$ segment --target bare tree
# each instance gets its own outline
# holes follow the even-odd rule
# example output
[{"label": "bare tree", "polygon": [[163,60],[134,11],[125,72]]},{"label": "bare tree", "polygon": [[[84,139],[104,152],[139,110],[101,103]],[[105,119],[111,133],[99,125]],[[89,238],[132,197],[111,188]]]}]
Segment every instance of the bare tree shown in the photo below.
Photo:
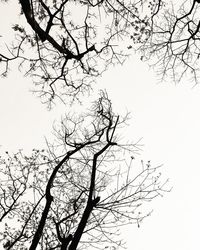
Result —
[{"label": "bare tree", "polygon": [[[5,65],[2,74],[7,75],[8,69],[11,61],[18,60],[20,69],[25,71],[25,74],[33,77],[35,82],[36,87],[35,91],[43,98],[43,101],[52,101],[56,96],[64,100],[66,95],[76,99],[79,93],[89,90],[93,81],[107,69],[109,65],[114,65],[117,63],[123,63],[128,54],[127,47],[131,49],[130,42],[130,36],[137,37],[139,32],[143,36],[147,36],[149,29],[146,29],[151,9],[148,5],[150,1],[144,0],[137,1],[133,0],[128,1],[120,0],[95,0],[72,1],[70,0],[19,0],[22,12],[21,23],[13,25],[13,29],[16,34],[16,39],[12,42],[12,46],[7,45],[8,52],[4,51],[0,53],[1,64]],[[141,11],[145,9],[144,13]]]},{"label": "bare tree", "polygon": [[[141,204],[150,201],[164,192],[165,183],[160,180],[159,167],[152,167],[150,163],[141,163],[141,168],[134,168],[134,155],[138,149],[136,144],[126,144],[121,141],[117,130],[124,125],[126,118],[121,118],[113,112],[111,102],[105,93],[101,91],[100,98],[93,105],[90,111],[78,117],[72,117],[68,114],[55,129],[56,140],[53,144],[47,143],[47,150],[33,150],[32,156],[25,156],[22,151],[14,155],[7,154],[7,159],[1,159],[1,175],[3,180],[0,184],[0,220],[5,223],[5,230],[1,233],[4,249],[52,249],[71,250],[91,248],[106,248],[123,246],[118,230],[122,226],[134,222],[139,225],[143,218],[149,215],[149,211],[142,213]],[[16,37],[11,46],[7,46],[8,50],[0,53],[0,61],[4,68],[2,74],[6,76],[12,61],[19,60],[19,69],[24,70],[25,74],[33,77],[39,96],[49,104],[57,97],[64,100],[66,95],[77,99],[79,94],[89,90],[93,81],[110,65],[123,62],[127,55],[127,49],[126,40],[129,44],[131,38],[138,42],[145,41],[149,38],[151,30],[150,20],[160,11],[160,1],[152,8],[148,1],[102,0],[98,1],[88,0],[79,1],[61,0],[19,0],[22,13],[22,22],[13,26]],[[15,222],[14,229],[11,222]],[[141,10],[145,9],[144,15]]]},{"label": "bare tree", "polygon": [[[140,58],[150,60],[150,65],[155,66],[161,78],[171,77],[177,82],[181,80],[183,76],[191,77],[193,82],[198,83],[199,75],[198,61],[199,57],[199,29],[200,25],[199,18],[200,6],[199,1],[195,0],[178,1],[150,0],[129,1],[119,0],[108,1],[108,0],[94,1],[86,0],[82,1],[56,0],[49,1],[45,0],[19,0],[22,13],[21,22],[12,26],[17,37],[11,46],[7,44],[8,52],[2,51],[0,55],[1,64],[5,66],[1,74],[6,76],[12,60],[19,60],[19,68],[24,70],[26,75],[32,76],[36,86],[35,90],[42,99],[50,104],[56,96],[66,101],[66,95],[77,99],[79,94],[90,90],[92,84],[96,78],[111,65],[124,62],[128,54],[129,49],[133,48],[143,53]],[[130,39],[133,41],[134,45],[130,43]],[[135,47],[135,43],[140,45]]]},{"label": "bare tree", "polygon": [[22,151],[12,156],[7,153],[7,159],[1,161],[1,172],[2,180],[0,184],[0,215],[5,223],[5,230],[1,233],[4,249],[63,249],[73,250],[78,249],[109,248],[122,246],[123,242],[119,236],[119,227],[134,222],[139,225],[143,218],[150,214],[140,207],[144,203],[150,201],[164,192],[164,183],[159,172],[159,167],[152,167],[150,163],[142,164],[140,169],[134,165],[134,157],[138,150],[137,144],[124,144],[120,139],[118,130],[123,126],[126,118],[121,118],[113,112],[111,103],[106,94],[102,92],[99,99],[93,105],[90,111],[78,118],[66,116],[59,125],[54,128],[56,140],[53,144],[47,143],[47,150],[33,150],[33,154],[27,158]]},{"label": "bare tree", "polygon": [[173,2],[164,1],[152,2],[152,8],[157,8],[157,12],[154,11],[154,13],[151,19],[149,37],[144,44],[141,45],[142,55],[142,59],[151,59],[151,64],[156,67],[157,72],[160,74],[161,79],[169,78],[169,77],[178,82],[184,77],[191,80],[195,84],[199,83],[200,70],[199,66],[200,44],[200,20],[199,16],[200,12],[200,3],[196,0],[188,0],[184,1]]}]

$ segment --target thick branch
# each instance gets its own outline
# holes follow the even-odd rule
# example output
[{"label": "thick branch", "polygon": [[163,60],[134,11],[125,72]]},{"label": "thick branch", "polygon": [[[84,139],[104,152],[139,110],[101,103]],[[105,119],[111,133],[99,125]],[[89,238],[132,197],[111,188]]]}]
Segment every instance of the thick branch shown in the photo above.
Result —
[{"label": "thick branch", "polygon": [[69,247],[69,250],[76,250],[81,238],[88,221],[90,215],[93,209],[99,201],[99,197],[98,197],[95,199],[93,199],[93,195],[95,188],[95,182],[97,163],[98,157],[102,154],[111,146],[117,144],[110,142],[108,142],[99,152],[94,155],[93,162],[91,177],[90,183],[90,187],[88,199],[87,204],[81,219],[79,223],[78,227],[75,233],[72,241]]},{"label": "thick branch", "polygon": [[24,13],[27,20],[27,21],[35,32],[38,35],[42,42],[43,42],[46,40],[47,40],[51,43],[53,47],[59,51],[60,53],[65,54],[67,55],[68,59],[72,58],[75,56],[66,48],[64,48],[57,43],[48,33],[48,31],[51,29],[49,28],[48,27],[47,32],[43,30],[35,19],[33,13],[33,12],[31,9],[30,1],[28,0],[20,0],[21,5]]},{"label": "thick branch", "polygon": [[[46,221],[51,205],[53,198],[51,194],[51,188],[56,175],[61,167],[70,157],[71,156],[82,149],[83,148],[91,144],[93,144],[100,140],[98,139],[96,140],[90,141],[81,144],[73,150],[68,152],[64,158],[60,161],[54,169],[50,177],[46,187],[46,194],[45,192],[46,198],[46,202],[45,207],[42,214],[38,227],[34,235],[31,246],[30,246],[29,250],[35,250],[39,242],[42,235],[43,231]],[[111,143],[108,145],[112,145]],[[106,149],[108,147],[107,145]],[[100,137],[102,136],[101,134]]]},{"label": "thick branch", "polygon": [[62,46],[57,43],[52,36],[49,35],[49,33],[52,23],[52,19],[54,15],[51,15],[47,26],[46,31],[42,29],[36,20],[35,20],[33,11],[31,7],[30,2],[29,0],[20,0],[20,3],[22,7],[24,13],[27,20],[27,21],[35,32],[38,35],[42,42],[46,41],[46,40],[57,50],[62,54],[65,54],[67,59],[71,59],[73,58],[79,60],[84,57],[84,55],[91,51],[95,51],[95,46],[93,45],[85,50],[85,51],[76,55],[66,48],[66,46]]},{"label": "thick branch", "polygon": [[38,227],[34,235],[31,246],[30,246],[29,250],[35,250],[37,246],[42,235],[42,234],[46,221],[51,205],[53,198],[51,194],[51,189],[52,185],[57,173],[63,164],[68,160],[70,156],[78,151],[87,144],[84,144],[72,151],[69,151],[63,159],[57,165],[54,169],[49,179],[46,189],[46,202],[45,207],[42,214]]}]

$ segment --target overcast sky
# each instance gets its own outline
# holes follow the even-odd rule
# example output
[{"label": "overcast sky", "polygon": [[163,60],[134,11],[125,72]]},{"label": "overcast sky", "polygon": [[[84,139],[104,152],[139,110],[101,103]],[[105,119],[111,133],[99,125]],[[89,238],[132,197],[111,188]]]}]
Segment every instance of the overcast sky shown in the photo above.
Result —
[{"label": "overcast sky", "polygon": [[[139,61],[136,57],[132,57],[123,65],[107,71],[102,78],[98,79],[97,88],[106,88],[116,110],[120,112],[131,111],[132,119],[129,121],[130,125],[124,133],[135,140],[142,137],[143,149],[139,158],[151,161],[153,166],[163,164],[162,174],[171,180],[172,191],[151,204],[153,211],[152,215],[143,222],[139,228],[135,225],[130,225],[127,230],[123,230],[123,235],[127,240],[128,250],[182,250],[199,249],[200,199],[199,191],[200,187],[200,155],[199,151],[200,145],[200,86],[192,87],[192,85],[184,81],[176,87],[173,82],[158,83],[155,72],[150,72],[146,64]],[[20,148],[29,149],[44,145],[44,136],[50,136],[52,122],[63,112],[64,108],[56,108],[50,113],[29,91],[32,87],[30,78],[24,79],[20,72],[14,70],[7,79],[0,79],[0,115],[1,119],[0,130],[0,140],[1,150],[9,150],[14,151]]]}]

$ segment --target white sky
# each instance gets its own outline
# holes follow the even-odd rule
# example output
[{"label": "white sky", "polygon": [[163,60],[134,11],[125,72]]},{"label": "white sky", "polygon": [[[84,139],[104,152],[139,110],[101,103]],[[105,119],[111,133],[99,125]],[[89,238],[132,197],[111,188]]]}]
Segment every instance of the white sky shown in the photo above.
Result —
[{"label": "white sky", "polygon": [[200,87],[193,88],[185,82],[176,86],[172,83],[158,84],[155,76],[149,72],[147,66],[133,58],[123,66],[107,73],[103,80],[107,85],[111,97],[119,107],[125,106],[132,111],[132,121],[128,133],[135,138],[143,137],[143,142],[145,146],[141,155],[145,160],[152,160],[152,164],[164,164],[163,169],[163,174],[170,179],[173,190],[162,198],[151,204],[154,211],[152,215],[144,221],[139,229],[135,226],[130,226],[126,232],[128,243],[128,250],[166,250],[173,249],[180,250],[199,249],[199,230],[200,218],[199,214],[200,208],[200,199],[199,195],[200,185],[199,179],[200,175],[200,161],[199,157],[200,135],[199,129],[200,125],[199,111],[200,107]]},{"label": "white sky", "polygon": [[[167,250],[171,249],[176,250],[182,250],[199,249],[199,231],[200,218],[199,214],[200,208],[200,195],[199,197],[200,184],[199,180],[200,174],[200,156],[199,152],[200,144],[200,86],[194,88],[186,82],[176,86],[172,83],[157,84],[156,76],[149,71],[147,66],[133,57],[122,66],[117,67],[106,72],[103,77],[98,80],[98,87],[106,88],[114,105],[119,112],[127,110],[131,111],[132,118],[130,121],[130,125],[126,132],[128,136],[136,140],[142,137],[144,146],[141,158],[149,160],[156,165],[164,164],[163,171],[164,176],[169,177],[173,190],[162,198],[150,204],[154,210],[153,214],[143,222],[140,228],[135,225],[131,225],[123,233],[123,237],[127,238],[127,242],[128,250]],[[24,79],[19,72],[11,72],[10,76],[6,79],[0,79],[0,115],[1,119],[0,128],[0,141],[1,149],[14,151],[19,148],[32,149],[44,144],[44,136],[49,136],[53,120],[61,114],[63,110],[57,108],[50,112],[28,91],[32,87],[31,83],[31,79]]]}]

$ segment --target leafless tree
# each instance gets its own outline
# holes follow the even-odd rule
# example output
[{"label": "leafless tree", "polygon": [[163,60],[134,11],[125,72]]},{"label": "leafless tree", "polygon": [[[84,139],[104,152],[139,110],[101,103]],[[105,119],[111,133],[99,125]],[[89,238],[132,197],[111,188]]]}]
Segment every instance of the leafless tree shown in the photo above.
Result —
[{"label": "leafless tree", "polygon": [[155,0],[152,4],[153,8],[157,8],[159,14],[154,11],[154,14],[152,15],[149,36],[145,43],[141,45],[142,55],[142,59],[151,59],[151,65],[156,66],[155,68],[160,75],[161,79],[172,78],[175,82],[179,82],[183,77],[183,76],[192,81],[194,85],[199,83],[200,70],[199,66],[200,44],[200,20],[199,16],[200,12],[200,3],[196,0],[174,1],[164,1],[160,0],[158,5]]},{"label": "leafless tree", "polygon": [[76,99],[79,93],[89,90],[93,81],[107,69],[109,65],[114,65],[117,63],[123,63],[128,54],[128,48],[131,48],[130,41],[130,37],[140,37],[140,32],[143,37],[148,35],[148,20],[152,10],[148,0],[141,0],[137,1],[133,0],[126,1],[122,0],[84,0],[80,1],[64,0],[20,0],[19,3],[22,12],[21,21],[17,24],[13,25],[13,29],[16,34],[16,39],[12,42],[12,46],[7,45],[7,52],[3,51],[0,54],[1,64],[4,66],[2,74],[6,76],[12,60],[18,60],[20,70],[24,70],[26,75],[31,75],[34,79],[36,87],[35,91],[42,97],[44,101],[52,101],[56,96],[64,100],[66,95]]},{"label": "leafless tree", "polygon": [[[2,180],[0,184],[0,221],[5,225],[1,241],[5,249],[42,249],[52,249],[71,250],[92,248],[115,248],[123,245],[118,230],[121,226],[134,222],[139,225],[143,218],[150,214],[143,210],[140,205],[161,195],[165,190],[158,167],[152,167],[149,161],[138,168],[134,165],[134,159],[138,144],[123,143],[119,136],[118,131],[125,123],[126,118],[121,118],[113,112],[111,102],[105,93],[101,92],[100,97],[93,105],[90,111],[78,117],[67,115],[54,130],[56,141],[50,145],[48,141],[46,150],[40,150],[34,149],[31,156],[25,156],[22,151],[11,156],[8,152],[5,159],[1,158],[0,172]],[[81,1],[63,0],[20,0],[21,12],[21,23],[13,25],[13,29],[16,33],[16,37],[11,46],[7,45],[8,50],[0,52],[0,62],[4,67],[2,74],[6,76],[13,61],[19,61],[19,69],[24,70],[25,74],[33,77],[36,86],[35,90],[44,101],[50,104],[56,96],[63,100],[67,97],[78,98],[78,94],[89,90],[94,79],[102,73],[110,65],[123,62],[127,55],[127,49],[130,49],[130,38],[137,42],[146,42],[150,36],[151,28],[151,23],[161,8],[160,0],[153,8],[149,1],[99,0],[85,0]]]},{"label": "leafless tree", "polygon": [[[92,84],[96,78],[111,65],[124,62],[132,47],[143,53],[140,58],[150,60],[151,65],[156,67],[161,79],[172,77],[177,83],[184,76],[191,78],[193,82],[198,83],[199,75],[199,31],[200,23],[199,19],[200,5],[199,1],[195,0],[174,1],[154,0],[131,0],[127,1],[121,0],[91,0],[76,1],[64,0],[19,0],[22,13],[21,21],[13,26],[16,37],[11,46],[7,44],[8,52],[2,51],[0,55],[1,64],[4,65],[2,75],[6,75],[12,61],[18,59],[20,69],[25,71],[25,74],[33,77],[36,86],[35,90],[44,102],[52,101],[57,97],[66,100],[66,95],[77,99],[79,94],[90,90]],[[139,48],[134,46],[139,43]]]},{"label": "leafless tree", "polygon": [[62,119],[61,125],[55,125],[54,130],[56,140],[53,144],[47,143],[47,150],[33,150],[33,154],[27,158],[21,151],[14,155],[7,154],[6,159],[2,159],[0,168],[2,179],[0,186],[0,209],[1,223],[5,222],[5,229],[1,234],[1,242],[5,249],[49,249],[59,249],[66,250],[103,248],[114,249],[124,244],[119,235],[119,227],[134,222],[139,225],[143,218],[150,214],[141,205],[161,195],[165,190],[163,181],[159,172],[159,167],[152,167],[149,161],[147,164],[142,163],[139,169],[134,163],[134,158],[138,150],[138,144],[124,144],[119,136],[119,129],[123,127],[126,118],[121,118],[113,112],[111,103],[106,94],[102,92],[99,98],[88,112],[76,118],[68,116]]}]

